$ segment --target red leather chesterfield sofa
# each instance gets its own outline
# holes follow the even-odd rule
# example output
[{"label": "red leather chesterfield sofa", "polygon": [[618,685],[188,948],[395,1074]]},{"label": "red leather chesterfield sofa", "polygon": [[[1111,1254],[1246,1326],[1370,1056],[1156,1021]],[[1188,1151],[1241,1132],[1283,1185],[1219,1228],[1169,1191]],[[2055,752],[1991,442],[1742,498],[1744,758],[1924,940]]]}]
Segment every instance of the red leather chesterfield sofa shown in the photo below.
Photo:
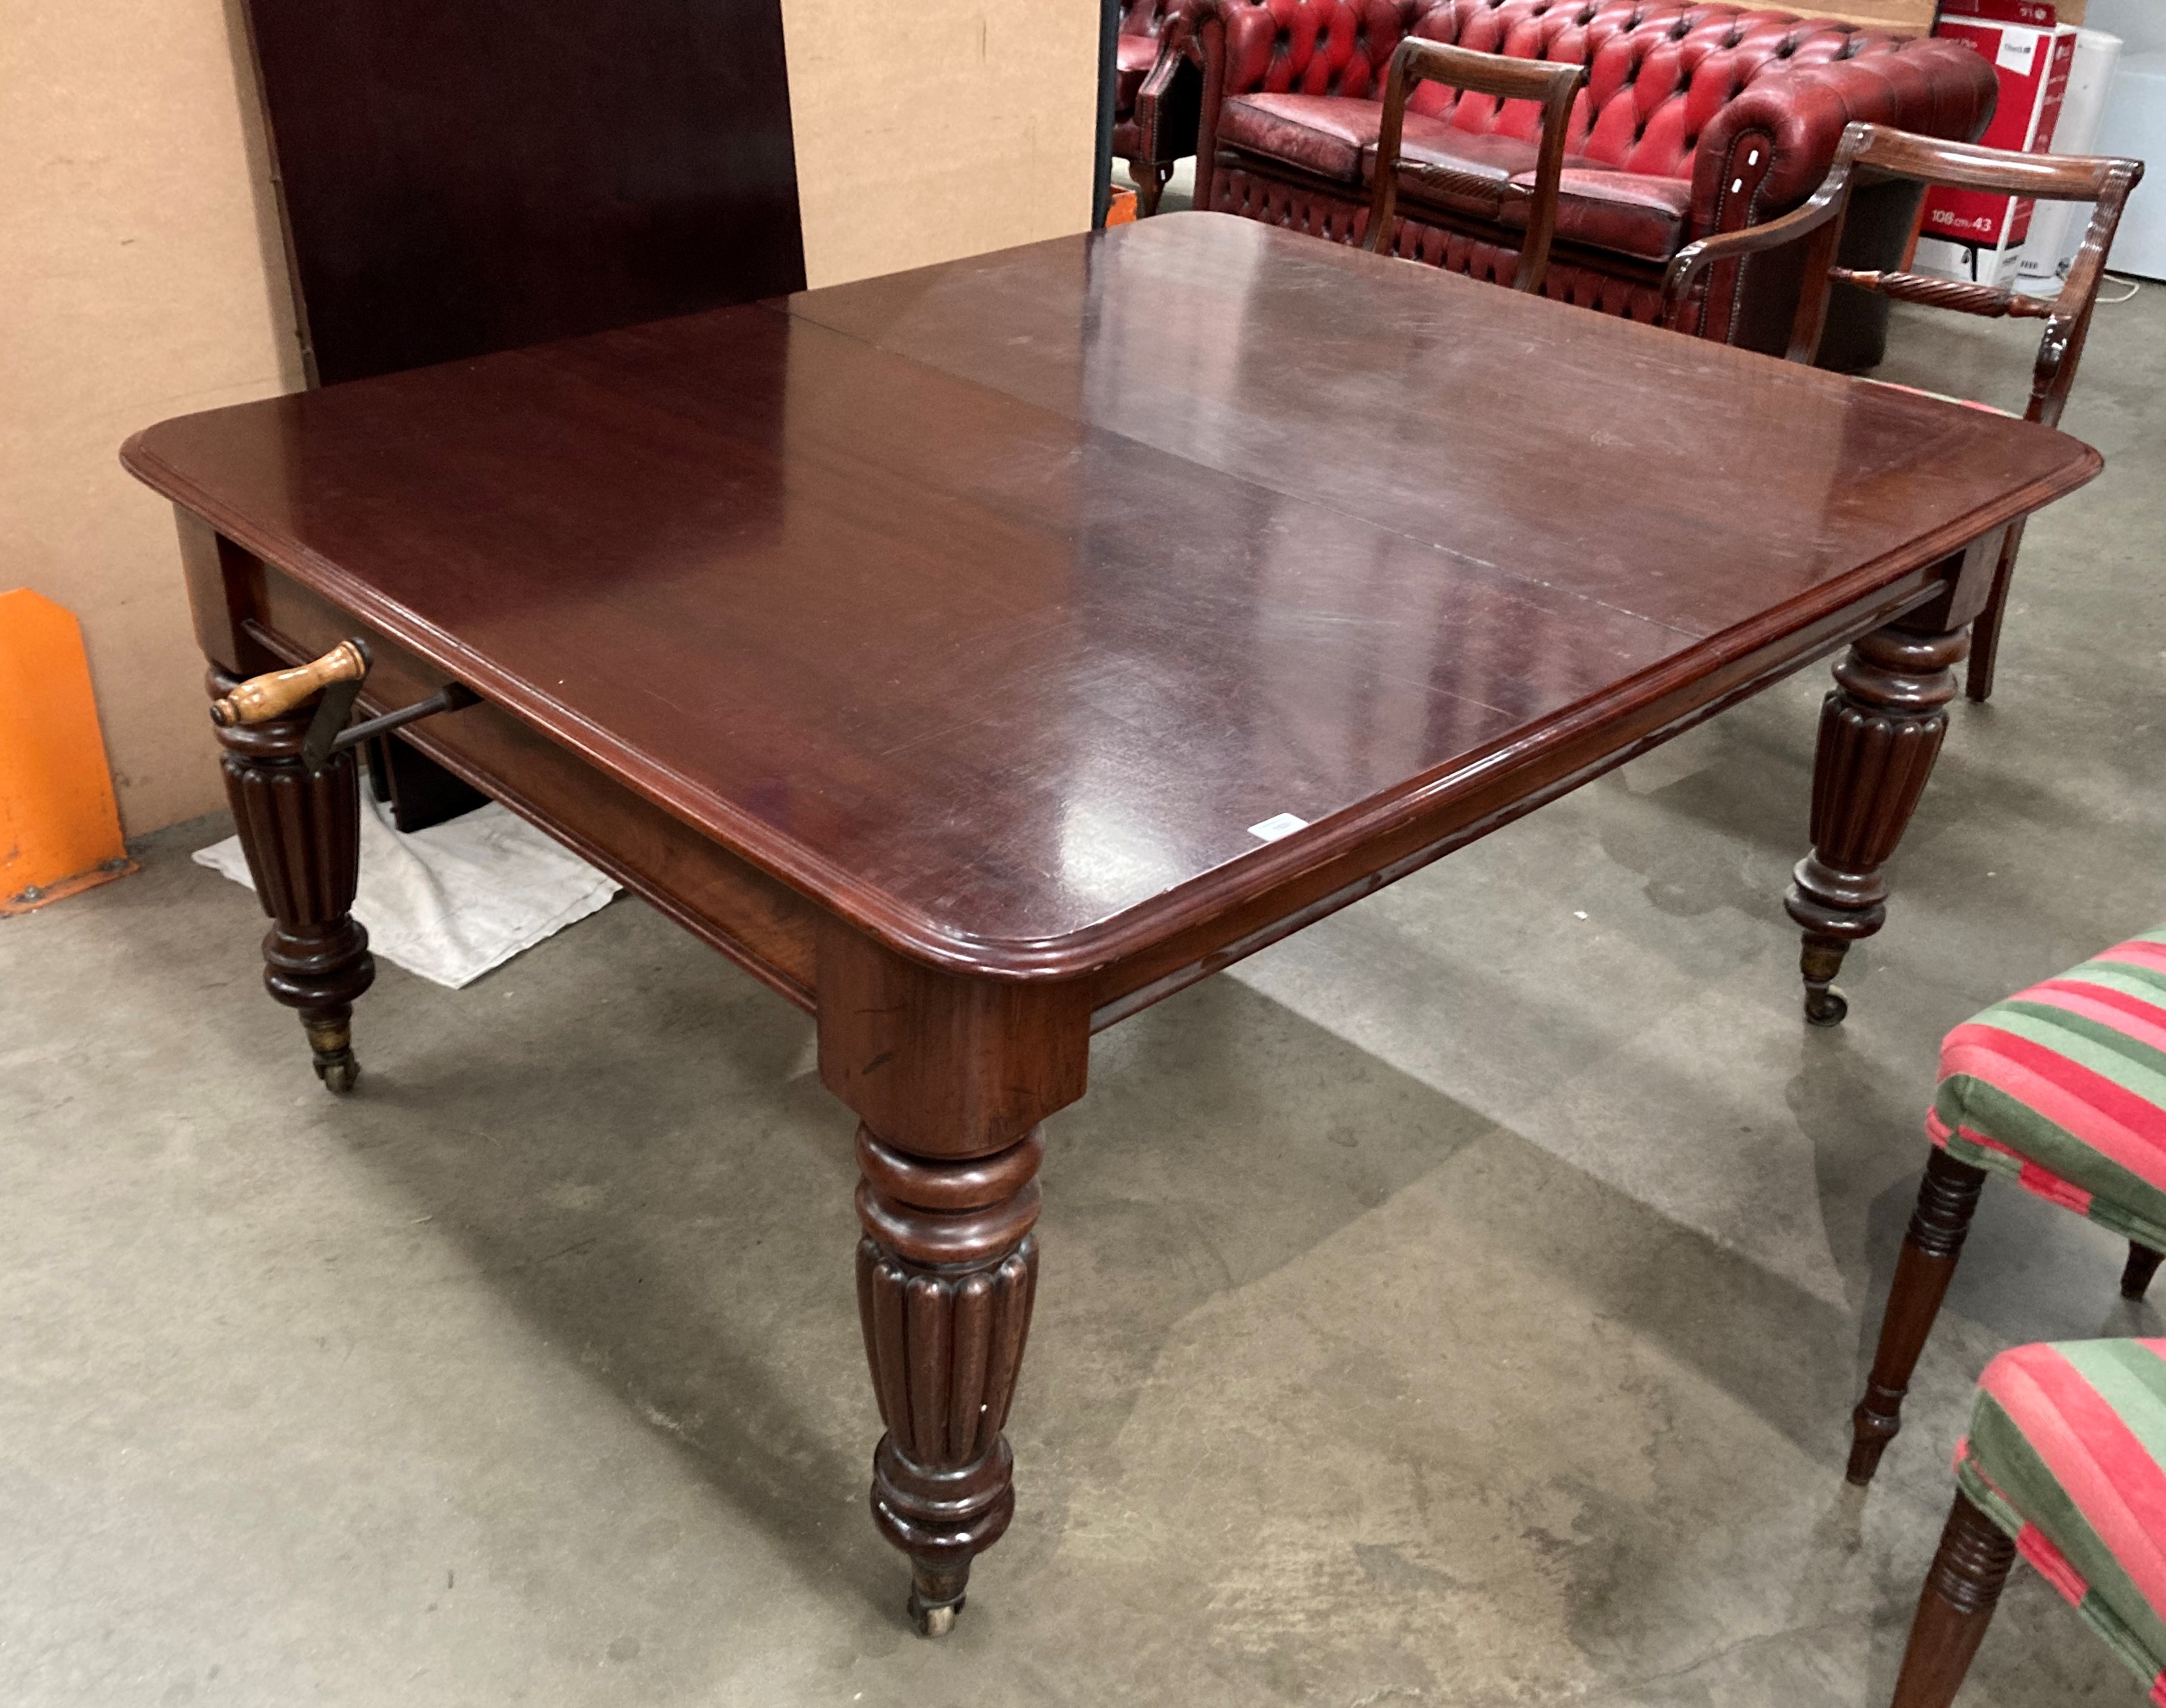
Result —
[{"label": "red leather chesterfield sofa", "polygon": [[[1482,50],[1587,65],[1590,77],[1572,114],[1556,241],[1543,293],[1603,312],[1657,321],[1662,264],[1688,241],[1767,220],[1801,204],[1825,177],[1846,124],[1863,118],[1938,138],[1973,140],[1990,118],[1998,88],[1991,66],[1955,40],[1902,36],[1781,12],[1672,0],[1184,0],[1165,50],[1199,90],[1197,207],[1245,215],[1351,244],[1364,235],[1386,70],[1397,42],[1409,33]],[[1428,84],[1408,103],[1403,159],[1506,176],[1534,167],[1540,113],[1533,102],[1499,102]],[[1779,250],[1710,275],[1684,328],[1719,341],[1778,352],[1784,347],[1803,258]],[[1459,209],[1403,172],[1395,253],[1508,284],[1516,266],[1518,233]],[[1917,206],[1915,188],[1889,183],[1857,207],[1842,251],[1846,266],[1897,265]],[[1855,369],[1878,362],[1887,304],[1844,285],[1820,352],[1822,364]],[[1143,105],[1179,83],[1163,61],[1143,89]]]}]

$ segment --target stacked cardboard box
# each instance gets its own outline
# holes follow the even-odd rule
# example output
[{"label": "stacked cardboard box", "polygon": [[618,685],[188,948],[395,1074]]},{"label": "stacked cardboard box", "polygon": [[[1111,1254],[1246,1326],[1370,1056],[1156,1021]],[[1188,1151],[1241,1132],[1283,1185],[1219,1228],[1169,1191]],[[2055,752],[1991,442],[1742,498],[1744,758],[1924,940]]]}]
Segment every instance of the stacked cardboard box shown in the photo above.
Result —
[{"label": "stacked cardboard box", "polygon": [[[1936,34],[1963,42],[1989,59],[1996,69],[2000,91],[1995,114],[1981,141],[1989,146],[2030,153],[2051,152],[2057,122],[2066,96],[2079,34],[2075,22],[2062,19],[2053,0],[1944,0]],[[1916,261],[1917,270],[2003,286],[2015,283],[2034,207],[2028,199],[1936,187],[1926,196]]]}]

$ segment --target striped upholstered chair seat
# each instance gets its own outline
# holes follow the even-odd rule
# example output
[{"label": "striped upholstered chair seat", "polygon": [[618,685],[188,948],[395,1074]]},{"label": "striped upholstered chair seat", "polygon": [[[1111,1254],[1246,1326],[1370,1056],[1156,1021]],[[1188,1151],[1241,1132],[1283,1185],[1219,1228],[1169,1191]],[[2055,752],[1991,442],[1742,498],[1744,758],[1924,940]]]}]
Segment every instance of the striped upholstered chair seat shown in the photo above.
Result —
[{"label": "striped upholstered chair seat", "polygon": [[1899,1708],[1941,1708],[1952,1696],[1981,1636],[2015,1554],[2027,1559],[2136,1672],[2155,1704],[2166,1701],[2166,1340],[2100,1340],[2019,1346],[1993,1359],[1980,1378],[1968,1435],[1956,1452],[1958,1494],[1920,1605],[1894,1699]]},{"label": "striped upholstered chair seat", "polygon": [[2141,1299],[2166,1249],[2166,928],[2160,928],[1989,1007],[1947,1035],[1942,1048],[1939,1088],[1926,1125],[1933,1146],[1898,1266],[1867,1391],[1855,1410],[1850,1481],[1866,1483],[1899,1426],[1900,1402],[1957,1259],[1984,1178],[1997,1173],[2109,1229],[2131,1243],[2121,1293]]},{"label": "striped upholstered chair seat", "polygon": [[2153,1250],[2166,1249],[2166,928],[2161,928],[1989,1007],[1949,1034],[1943,1043],[1939,1092],[1927,1118],[1927,1136],[1949,1155],[2018,1183]]},{"label": "striped upholstered chair seat", "polygon": [[1957,1451],[1959,1488],[2149,1685],[2153,1700],[2166,1700],[2166,1340],[2101,1340],[2020,1346],[1994,1358],[1981,1378],[1968,1436]]}]

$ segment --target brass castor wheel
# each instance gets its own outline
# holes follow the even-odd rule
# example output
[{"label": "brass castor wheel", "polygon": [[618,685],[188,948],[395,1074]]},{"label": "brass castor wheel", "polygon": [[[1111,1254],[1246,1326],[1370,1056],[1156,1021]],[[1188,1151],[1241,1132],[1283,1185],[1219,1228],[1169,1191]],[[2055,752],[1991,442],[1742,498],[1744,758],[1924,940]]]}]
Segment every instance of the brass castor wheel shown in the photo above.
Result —
[{"label": "brass castor wheel", "polygon": [[927,1638],[938,1638],[951,1631],[966,1599],[960,1595],[953,1600],[927,1604],[914,1589],[907,1604],[908,1613],[919,1635]]},{"label": "brass castor wheel", "polygon": [[1831,988],[1821,991],[1808,991],[1805,997],[1805,1017],[1810,1024],[1820,1027],[1832,1027],[1841,1024],[1847,1015],[1847,1001],[1840,991]]},{"label": "brass castor wheel", "polygon": [[351,1019],[342,1014],[329,1018],[304,1015],[304,1025],[311,1048],[314,1071],[326,1088],[335,1095],[343,1096],[351,1092],[359,1076],[359,1066],[351,1046]]}]

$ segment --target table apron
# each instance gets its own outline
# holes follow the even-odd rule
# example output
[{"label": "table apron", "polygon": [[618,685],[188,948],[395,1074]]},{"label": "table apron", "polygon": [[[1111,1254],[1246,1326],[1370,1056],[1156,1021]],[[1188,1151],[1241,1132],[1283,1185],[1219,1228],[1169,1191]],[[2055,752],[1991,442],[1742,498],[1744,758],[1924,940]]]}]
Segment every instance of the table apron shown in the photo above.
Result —
[{"label": "table apron", "polygon": [[1496,770],[1471,789],[1355,851],[1308,870],[1218,917],[1190,928],[1101,969],[1094,981],[1091,1029],[1102,1030],[1594,780],[1911,611],[1968,589],[1973,575],[1957,576],[1957,566],[1980,555],[1973,549],[1911,574],[1832,616],[1754,649],[1614,720],[1594,718],[1567,738],[1540,747],[1523,763]]}]

